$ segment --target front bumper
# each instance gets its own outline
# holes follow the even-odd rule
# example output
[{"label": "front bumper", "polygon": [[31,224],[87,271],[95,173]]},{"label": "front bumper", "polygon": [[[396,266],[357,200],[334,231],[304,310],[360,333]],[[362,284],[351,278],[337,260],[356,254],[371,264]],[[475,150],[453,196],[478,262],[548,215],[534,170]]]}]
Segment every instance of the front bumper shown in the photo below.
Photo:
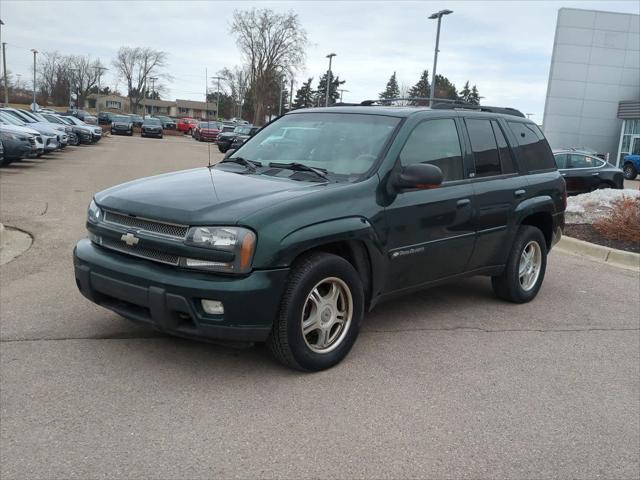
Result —
[{"label": "front bumper", "polygon": [[[200,340],[222,340],[252,342],[266,341],[277,313],[288,274],[288,269],[254,271],[249,276],[235,277],[198,272],[159,264],[102,248],[93,244],[87,238],[78,242],[74,250],[74,265],[76,282],[82,294],[90,300],[133,321],[144,324],[169,334]],[[201,298],[224,302],[224,315],[211,315],[204,313],[200,305]]]},{"label": "front bumper", "polygon": [[146,136],[152,136],[161,137],[163,133],[162,130],[152,130],[144,129],[144,127],[141,131],[141,134],[143,134]]}]

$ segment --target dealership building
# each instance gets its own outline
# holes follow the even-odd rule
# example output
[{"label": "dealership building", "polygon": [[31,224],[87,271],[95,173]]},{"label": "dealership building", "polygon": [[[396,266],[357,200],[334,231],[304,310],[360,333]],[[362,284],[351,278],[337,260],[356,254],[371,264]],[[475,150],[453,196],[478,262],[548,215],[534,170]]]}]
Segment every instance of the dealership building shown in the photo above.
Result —
[{"label": "dealership building", "polygon": [[558,14],[543,121],[543,130],[553,148],[571,147],[584,148],[609,155],[609,162],[618,164],[622,157],[640,147],[640,15],[567,8],[561,8]]}]

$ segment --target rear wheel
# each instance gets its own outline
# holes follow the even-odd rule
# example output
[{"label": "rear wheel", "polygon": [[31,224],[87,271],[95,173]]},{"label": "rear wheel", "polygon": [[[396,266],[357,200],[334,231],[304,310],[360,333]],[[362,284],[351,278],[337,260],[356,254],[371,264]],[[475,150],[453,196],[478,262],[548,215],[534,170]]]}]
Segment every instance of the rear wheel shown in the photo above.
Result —
[{"label": "rear wheel", "polygon": [[535,298],[542,284],[546,270],[547,252],[545,237],[539,229],[533,226],[523,225],[518,232],[504,270],[501,275],[492,277],[492,285],[496,295],[505,300],[516,303],[525,303]]},{"label": "rear wheel", "polygon": [[325,253],[316,253],[302,258],[293,265],[281,303],[280,310],[267,343],[271,352],[278,361],[292,368],[305,371],[317,371],[329,368],[340,362],[348,353],[356,340],[364,312],[364,295],[360,278],[351,264],[341,257]]},{"label": "rear wheel", "polygon": [[623,170],[623,174],[624,178],[628,180],[632,180],[636,178],[638,174],[637,168],[631,163],[628,163],[624,165]]}]

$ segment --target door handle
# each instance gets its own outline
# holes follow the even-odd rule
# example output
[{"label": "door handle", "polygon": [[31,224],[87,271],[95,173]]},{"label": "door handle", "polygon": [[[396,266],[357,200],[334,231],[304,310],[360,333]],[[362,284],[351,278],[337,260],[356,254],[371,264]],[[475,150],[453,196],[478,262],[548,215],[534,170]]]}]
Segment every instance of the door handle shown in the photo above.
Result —
[{"label": "door handle", "polygon": [[470,199],[462,199],[457,201],[457,207],[460,208],[464,207],[470,204]]},{"label": "door handle", "polygon": [[526,194],[526,190],[522,189],[521,189],[514,191],[514,195],[517,197],[522,197]]},{"label": "door handle", "polygon": [[599,172],[594,172],[596,173],[592,173],[592,176],[599,176]]}]

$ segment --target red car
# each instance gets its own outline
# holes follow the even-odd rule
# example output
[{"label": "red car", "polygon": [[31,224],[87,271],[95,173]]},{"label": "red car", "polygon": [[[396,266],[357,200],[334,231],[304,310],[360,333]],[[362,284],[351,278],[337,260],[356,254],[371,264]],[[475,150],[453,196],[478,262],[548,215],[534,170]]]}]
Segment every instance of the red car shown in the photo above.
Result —
[{"label": "red car", "polygon": [[198,123],[197,127],[193,131],[193,138],[199,141],[211,141],[215,142],[220,132],[221,123],[214,121],[204,121]]},{"label": "red car", "polygon": [[197,127],[198,120],[191,118],[183,118],[178,120],[176,126],[177,130],[187,134],[191,135],[192,131]]}]

